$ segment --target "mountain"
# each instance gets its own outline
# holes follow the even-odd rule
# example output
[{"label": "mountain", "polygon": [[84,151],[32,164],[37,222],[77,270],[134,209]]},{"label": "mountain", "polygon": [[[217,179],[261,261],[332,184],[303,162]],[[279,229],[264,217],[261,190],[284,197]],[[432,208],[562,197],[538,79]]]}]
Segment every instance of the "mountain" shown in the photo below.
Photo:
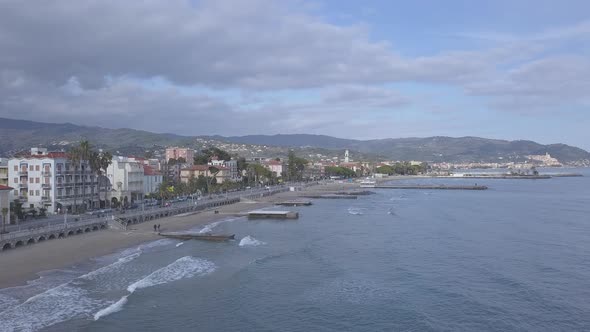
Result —
[{"label": "mountain", "polygon": [[227,137],[219,136],[199,136],[193,137],[170,134],[163,134],[131,129],[110,129],[75,125],[70,123],[58,124],[0,118],[0,156],[27,149],[32,146],[43,146],[54,149],[65,149],[69,145],[83,139],[87,139],[100,148],[123,153],[142,153],[146,150],[156,150],[172,145],[200,147],[213,144],[225,144],[231,150],[231,143],[250,146],[235,148],[235,152],[251,156],[259,154],[269,157],[285,155],[289,148],[296,148],[298,152],[305,156],[320,154],[326,156],[341,156],[344,149],[349,149],[355,158],[406,160],[420,160],[434,162],[467,162],[522,161],[528,155],[548,153],[564,163],[568,163],[590,159],[590,153],[582,149],[563,144],[544,145],[526,140],[511,141],[473,137],[440,137],[363,140],[345,139],[322,135],[295,134],[291,135],[256,135]]}]

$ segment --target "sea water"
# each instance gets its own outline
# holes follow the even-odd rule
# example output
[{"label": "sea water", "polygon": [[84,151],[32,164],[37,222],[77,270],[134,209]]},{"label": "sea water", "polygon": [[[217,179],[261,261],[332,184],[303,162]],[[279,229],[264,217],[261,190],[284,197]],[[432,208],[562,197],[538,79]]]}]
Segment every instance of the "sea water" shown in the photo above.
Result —
[{"label": "sea water", "polygon": [[[374,190],[376,194],[353,200],[316,200],[312,206],[291,208],[301,213],[299,220],[264,220],[231,219],[208,226],[208,231],[236,234],[236,240],[225,243],[186,241],[159,240],[61,271],[49,271],[40,279],[27,286],[0,291],[0,331],[153,331],[164,330],[187,331],[590,331],[590,173],[582,170],[587,177],[538,180],[475,180],[491,188],[485,191],[423,190]],[[411,179],[404,183],[473,184],[474,180],[452,179]]]}]

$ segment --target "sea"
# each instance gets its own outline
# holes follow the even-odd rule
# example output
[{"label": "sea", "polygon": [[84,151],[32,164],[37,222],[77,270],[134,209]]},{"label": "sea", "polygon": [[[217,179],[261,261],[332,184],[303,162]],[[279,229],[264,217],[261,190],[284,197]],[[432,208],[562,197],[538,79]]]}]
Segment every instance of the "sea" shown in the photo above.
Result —
[{"label": "sea", "polygon": [[164,239],[134,247],[63,270],[47,271],[25,286],[0,290],[0,331],[386,331],[590,331],[590,172],[587,168],[562,171],[583,173],[586,177],[567,177],[538,180],[444,179],[411,179],[400,181],[407,184],[477,184],[489,186],[486,191],[374,189],[375,194],[354,199],[314,200],[312,206],[288,208],[300,212],[299,220],[250,220],[243,218],[228,218],[194,231],[236,234],[236,241],[216,243]]}]

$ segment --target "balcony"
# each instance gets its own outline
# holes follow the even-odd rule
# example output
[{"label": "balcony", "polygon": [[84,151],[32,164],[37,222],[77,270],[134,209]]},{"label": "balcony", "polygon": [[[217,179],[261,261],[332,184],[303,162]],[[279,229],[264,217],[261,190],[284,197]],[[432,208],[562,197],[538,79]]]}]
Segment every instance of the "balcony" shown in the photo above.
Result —
[{"label": "balcony", "polygon": [[22,170],[22,168],[19,172],[18,170],[18,175],[21,176],[26,176],[28,175],[28,171],[26,170]]},{"label": "balcony", "polygon": [[19,188],[26,188],[28,187],[28,183],[24,182],[20,182],[22,183],[19,183]]},{"label": "balcony", "polygon": [[51,202],[52,200],[50,196],[42,196],[41,200],[44,202]]},{"label": "balcony", "polygon": [[43,185],[42,183],[42,188],[47,189],[51,188],[51,184],[45,183]]},{"label": "balcony", "polygon": [[41,173],[43,177],[50,177],[52,175],[51,171],[44,171]]},{"label": "balcony", "polygon": [[64,186],[64,183],[62,182],[58,182],[57,184],[56,182],[56,187],[61,188],[65,187]]}]

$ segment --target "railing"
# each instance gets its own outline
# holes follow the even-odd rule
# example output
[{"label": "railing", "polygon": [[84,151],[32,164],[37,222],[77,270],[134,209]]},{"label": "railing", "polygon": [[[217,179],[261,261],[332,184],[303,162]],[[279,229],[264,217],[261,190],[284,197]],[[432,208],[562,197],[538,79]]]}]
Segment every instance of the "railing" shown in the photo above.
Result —
[{"label": "railing", "polygon": [[5,240],[9,240],[24,237],[28,237],[51,232],[54,231],[66,231],[70,229],[74,229],[90,225],[99,224],[106,224],[108,223],[106,218],[102,218],[99,220],[95,219],[64,223],[50,225],[27,229],[14,232],[7,233],[0,236],[0,241]]},{"label": "railing", "polygon": [[51,176],[52,175],[51,171],[43,171],[41,172],[42,176],[47,177]]},{"label": "railing", "polygon": [[26,176],[28,175],[28,171],[26,170],[21,170],[19,171],[18,172],[19,176]]},{"label": "railing", "polygon": [[42,188],[47,188],[47,189],[51,188],[51,184],[44,183],[43,185],[42,183]]},{"label": "railing", "polygon": [[28,183],[19,183],[19,187],[22,188],[27,188],[28,187]]},{"label": "railing", "polygon": [[42,201],[51,201],[51,197],[49,196],[43,196],[42,199]]}]

